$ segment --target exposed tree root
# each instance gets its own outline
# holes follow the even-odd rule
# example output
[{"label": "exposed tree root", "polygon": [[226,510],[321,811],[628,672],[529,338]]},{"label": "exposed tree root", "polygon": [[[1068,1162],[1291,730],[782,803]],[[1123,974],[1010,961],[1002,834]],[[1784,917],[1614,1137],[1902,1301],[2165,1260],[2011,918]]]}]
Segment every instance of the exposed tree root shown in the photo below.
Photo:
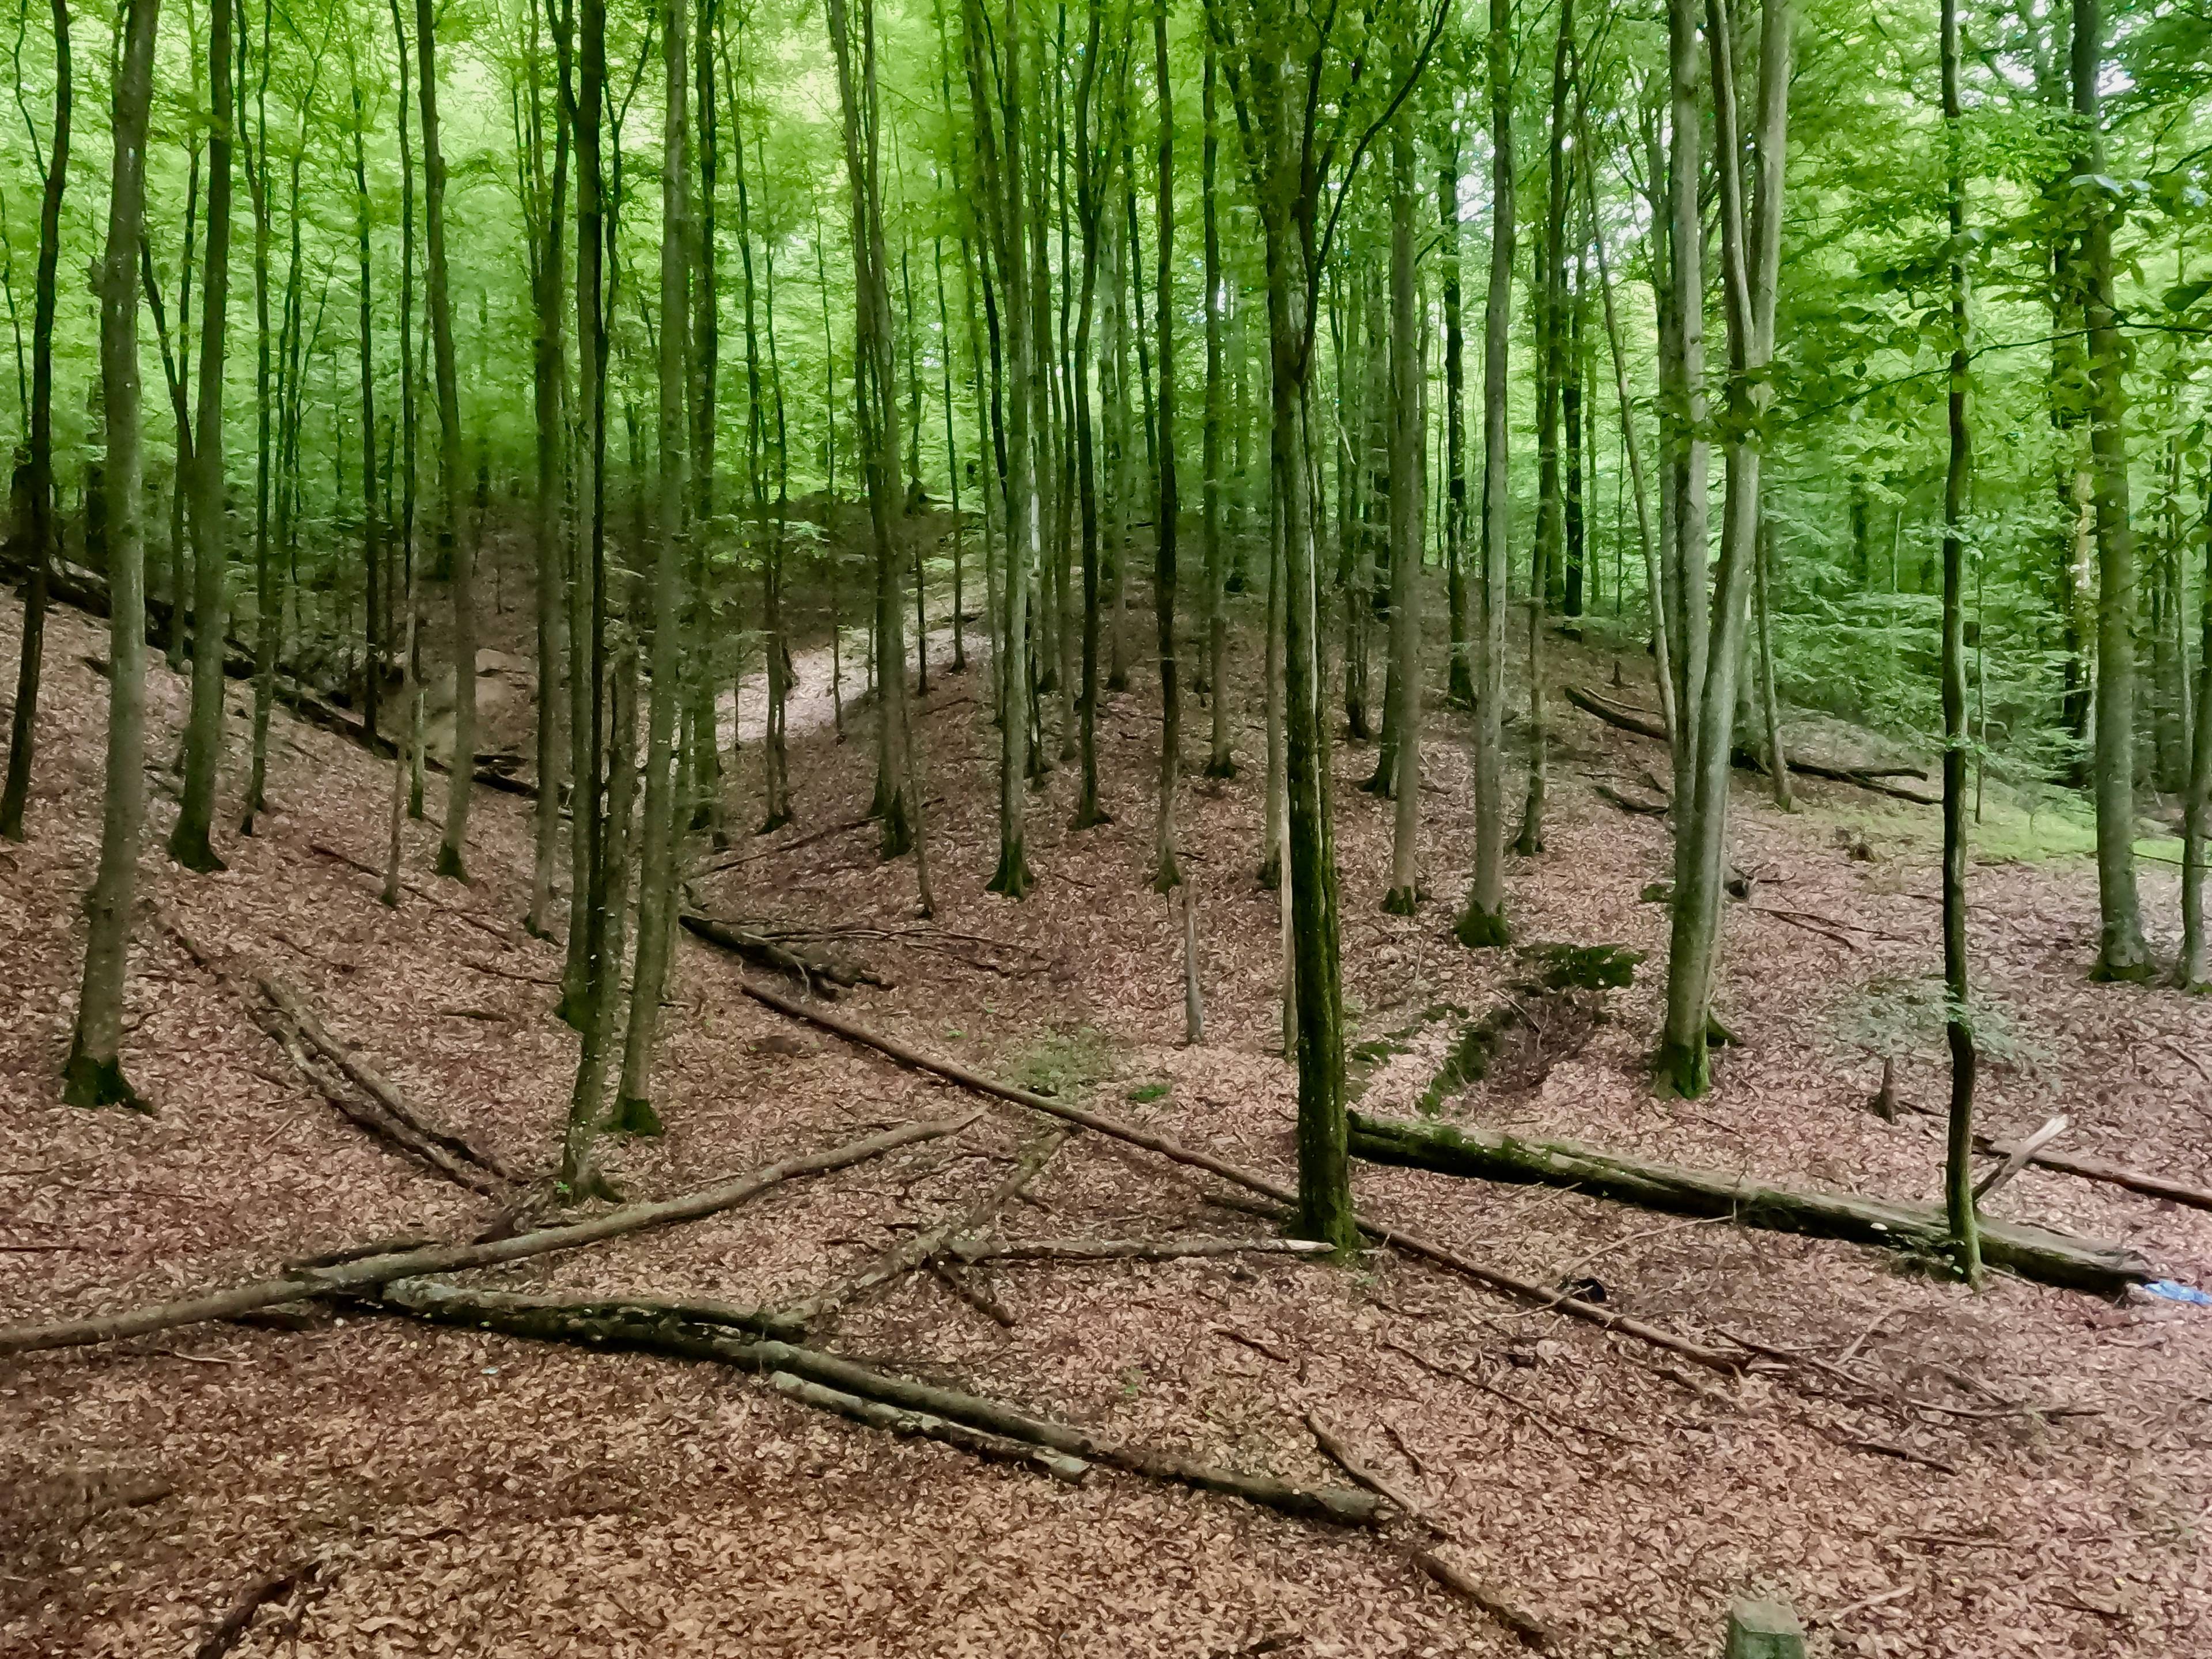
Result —
[{"label": "exposed tree root", "polygon": [[242,1589],[222,1619],[212,1626],[193,1651],[193,1659],[220,1659],[232,1651],[245,1637],[259,1609],[304,1584],[311,1583],[324,1565],[311,1557],[282,1566],[253,1580]]},{"label": "exposed tree root", "polygon": [[1085,1262],[1115,1261],[1160,1261],[1250,1254],[1285,1255],[1303,1258],[1329,1255],[1331,1247],[1319,1242],[1301,1239],[1182,1237],[1153,1240],[1097,1240],[1075,1238],[954,1242],[947,1252],[967,1264],[985,1261],[1053,1261]]},{"label": "exposed tree root", "polygon": [[918,1142],[959,1132],[981,1114],[960,1119],[913,1122],[838,1147],[782,1160],[733,1180],[665,1200],[628,1205],[586,1220],[480,1243],[448,1245],[363,1257],[173,1302],[52,1324],[0,1328],[0,1355],[112,1341],[318,1297],[369,1291],[398,1279],[489,1267],[580,1247],[644,1229],[698,1218],[732,1208],[792,1178],[840,1169]]}]

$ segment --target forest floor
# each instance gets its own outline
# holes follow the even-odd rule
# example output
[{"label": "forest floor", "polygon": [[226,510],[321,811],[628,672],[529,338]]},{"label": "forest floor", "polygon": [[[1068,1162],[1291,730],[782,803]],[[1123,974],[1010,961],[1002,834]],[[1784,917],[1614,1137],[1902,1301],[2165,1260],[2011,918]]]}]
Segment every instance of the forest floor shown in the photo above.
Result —
[{"label": "forest floor", "polygon": [[[1003,1328],[921,1273],[844,1312],[836,1348],[1192,1457],[1308,1481],[1340,1480],[1301,1419],[1316,1412],[1454,1533],[1443,1553],[1553,1628],[1567,1655],[1713,1655],[1730,1597],[1760,1591],[1792,1599],[1819,1654],[1988,1656],[2212,1652],[2210,1310],[2134,1297],[2124,1306],[1999,1275],[1977,1294],[1864,1248],[1665,1218],[1576,1194],[1360,1165],[1362,1206],[1535,1280],[1599,1279],[1609,1305],[1689,1335],[1804,1351],[1870,1382],[1863,1392],[1802,1367],[1692,1376],[1661,1353],[1380,1249],[1345,1267],[1279,1258],[1008,1266],[981,1279],[1013,1323]],[[181,1655],[259,1574],[307,1557],[324,1564],[312,1591],[265,1610],[235,1651],[252,1655],[1435,1655],[1519,1652],[1514,1635],[1422,1576],[1397,1543],[1103,1470],[1079,1488],[821,1416],[727,1369],[354,1316],[294,1332],[212,1324],[114,1346],[0,1360],[0,1655]],[[717,914],[836,926],[894,987],[855,993],[846,1011],[878,1029],[1287,1178],[1295,1087],[1278,1048],[1276,898],[1256,884],[1263,750],[1253,638],[1239,629],[1236,780],[1187,788],[1183,865],[1198,900],[1207,1040],[1183,1046],[1180,909],[1149,890],[1158,697],[1147,670],[1101,714],[1106,828],[1069,834],[1070,768],[1030,796],[1035,892],[1018,906],[992,896],[995,744],[978,669],[935,680],[924,708],[936,921],[915,923],[912,861],[878,865],[868,830],[811,838],[866,806],[868,729],[793,731],[798,822],[697,884]],[[1807,779],[1790,817],[1743,779],[1734,840],[1754,896],[1729,909],[1717,1092],[1692,1103],[1655,1098],[1643,1069],[1657,1025],[1665,910],[1638,894],[1668,872],[1664,822],[1619,811],[1592,785],[1648,795],[1662,750],[1558,705],[1547,850],[1509,872],[1516,936],[1649,951],[1633,984],[1524,1028],[1445,1115],[1782,1181],[1929,1200],[1942,1154],[1933,1120],[1868,1111],[1887,1053],[1905,1098],[1942,1104],[1934,812]],[[492,1210],[342,1119],[149,915],[135,942],[126,1065],[159,1115],[77,1112],[58,1104],[100,800],[104,632],[71,612],[53,621],[29,843],[0,853],[0,1323],[118,1308],[259,1276],[281,1261],[387,1234],[470,1237]],[[379,861],[389,768],[280,714],[270,741],[272,812],[204,878],[159,855],[173,799],[154,791],[141,889],[211,944],[282,971],[397,1085],[529,1170],[555,1159],[576,1042],[550,1012],[560,947],[526,938],[528,803],[478,794],[468,889],[428,877],[434,826],[408,826],[409,891],[393,912],[349,860]],[[2202,1183],[2212,1178],[2212,1000],[2086,982],[2096,922],[2092,868],[2016,814],[1996,813],[1972,876],[1975,973],[1990,1003],[1983,1120],[2001,1136],[2067,1111],[2070,1146]],[[735,961],[680,934],[657,1091],[667,1137],[607,1147],[623,1189],[654,1197],[977,1101],[744,999]],[[503,1271],[498,1284],[794,1301],[986,1191],[1048,1125],[999,1103],[972,1127],[711,1218]],[[1360,791],[1372,746],[1338,750],[1346,994],[1360,1040],[1421,1026],[1366,1077],[1366,1109],[1408,1111],[1451,1038],[1440,1004],[1480,1012],[1520,996],[1521,959],[1452,942],[1471,839],[1464,717],[1430,718],[1419,914],[1383,915],[1390,805]],[[1221,1186],[1093,1133],[1069,1139],[1005,1224],[1009,1235],[1266,1233]],[[2130,1243],[2177,1279],[2212,1275],[2212,1214],[2031,1167],[1991,1210]],[[175,752],[185,684],[154,666],[149,773]],[[2173,872],[2146,865],[2144,900],[2160,952],[2175,949]],[[1615,662],[1595,644],[1556,643],[1559,676],[1606,688]],[[733,779],[732,823],[757,817],[757,748]],[[1203,763],[1206,708],[1185,704],[1190,770]]]}]

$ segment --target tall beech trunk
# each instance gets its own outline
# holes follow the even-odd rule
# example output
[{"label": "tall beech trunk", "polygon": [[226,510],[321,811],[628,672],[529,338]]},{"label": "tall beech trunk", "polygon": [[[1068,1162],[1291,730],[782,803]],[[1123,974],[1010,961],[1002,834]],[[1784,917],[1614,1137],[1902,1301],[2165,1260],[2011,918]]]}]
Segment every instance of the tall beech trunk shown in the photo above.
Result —
[{"label": "tall beech trunk", "polygon": [[417,375],[413,316],[414,223],[413,165],[409,135],[408,69],[410,55],[398,0],[388,0],[394,33],[398,72],[396,111],[401,179],[401,275],[398,313],[400,340],[401,439],[400,445],[401,499],[398,520],[404,598],[401,690],[404,738],[397,746],[382,902],[394,908],[399,902],[403,798],[410,816],[422,817],[422,726],[416,627],[418,603],[416,527]]},{"label": "tall beech trunk", "polygon": [[665,74],[658,338],[658,484],[652,590],[651,684],[635,963],[621,1079],[610,1127],[621,1133],[657,1134],[662,1125],[651,1101],[652,1065],[669,959],[675,896],[675,821],[677,812],[674,739],[682,692],[683,580],[690,438],[688,409],[690,227],[687,97],[690,70],[687,0],[663,0],[661,14]]},{"label": "tall beech trunk", "polygon": [[1212,699],[1211,742],[1206,775],[1215,780],[1235,776],[1227,667],[1228,622],[1225,601],[1228,578],[1224,546],[1223,427],[1224,420],[1224,276],[1216,209],[1218,138],[1216,103],[1217,49],[1209,29],[1206,40],[1203,64],[1201,185],[1204,257],[1206,360],[1202,439],[1203,494],[1203,551],[1207,629],[1207,680]]},{"label": "tall beech trunk", "polygon": [[[246,145],[246,169],[253,216],[253,278],[256,325],[256,435],[254,561],[256,602],[255,665],[250,774],[240,834],[252,836],[255,814],[265,809],[268,736],[281,638],[281,608],[270,542],[270,501],[272,434],[270,386],[272,364],[270,327],[270,245],[266,100],[270,64],[270,9],[265,5],[254,128]],[[367,704],[365,728],[374,740],[374,548],[368,556],[371,696]],[[239,9],[240,46],[238,119],[241,129],[246,125],[245,45],[249,39],[241,3]],[[371,494],[364,526],[373,522],[373,433],[364,422],[364,486]],[[364,251],[362,306],[366,315],[366,255]]]},{"label": "tall beech trunk", "polygon": [[232,82],[233,17],[230,0],[212,0],[208,47],[210,94],[208,217],[202,288],[203,311],[190,516],[194,568],[192,672],[183,795],[167,849],[176,861],[202,874],[226,867],[210,843],[214,798],[222,755],[225,720],[225,590],[228,551],[224,498],[223,398],[235,100]]},{"label": "tall beech trunk", "polygon": [[1952,337],[1947,396],[1948,453],[1944,496],[1941,696],[1944,727],[1942,902],[1947,1036],[1951,1071],[1945,1189],[1947,1218],[1957,1267],[1968,1282],[1979,1282],[1982,1263],[1972,1166],[1977,1056],[1970,1016],[1966,897],[1968,745],[1964,629],[1964,538],[1972,460],[1968,406],[1969,273],[1966,260],[1964,122],[1960,86],[1960,47],[1957,0],[1941,0],[1940,49],[1950,246],[1949,305]]},{"label": "tall beech trunk", "polygon": [[1538,358],[1539,505],[1530,579],[1526,660],[1528,712],[1527,778],[1522,817],[1515,850],[1525,858],[1543,850],[1548,775],[1548,738],[1544,678],[1546,615],[1561,592],[1563,522],[1561,434],[1567,352],[1565,240],[1569,210],[1570,175],[1566,168],[1567,122],[1574,76],[1573,0],[1562,0],[1553,69],[1544,239],[1540,268],[1533,282]]},{"label": "tall beech trunk", "polygon": [[50,568],[55,553],[54,482],[52,459],[52,342],[56,307],[60,214],[66,186],[72,112],[72,80],[68,0],[52,0],[55,59],[53,117],[50,143],[42,173],[41,210],[33,318],[30,402],[27,422],[29,483],[28,561],[15,701],[11,717],[9,757],[4,788],[0,788],[0,837],[20,842],[25,838],[24,820],[34,751]]},{"label": "tall beech trunk", "polygon": [[[1006,544],[1000,671],[1000,858],[988,890],[1018,901],[1034,884],[1025,855],[1025,793],[1030,759],[1029,592],[1041,554],[1041,506],[1036,484],[1030,386],[1035,373],[1024,208],[1020,11],[1018,0],[1008,0],[999,33],[1004,46],[994,44],[980,0],[963,0],[963,33],[979,191],[999,280],[986,290],[987,306],[995,296],[1003,321],[1007,385],[1004,410]],[[995,82],[1001,99],[994,112],[991,88]]]},{"label": "tall beech trunk", "polygon": [[1437,163],[1445,406],[1443,434],[1445,496],[1442,524],[1447,592],[1449,657],[1447,694],[1452,702],[1471,708],[1476,701],[1469,635],[1468,588],[1466,567],[1468,540],[1468,484],[1465,464],[1464,335],[1462,273],[1461,148],[1457,118],[1448,114],[1437,125],[1435,146]]},{"label": "tall beech trunk", "polygon": [[[366,106],[356,66],[349,87],[353,118],[350,135],[355,190],[357,288],[358,365],[361,405],[362,495],[366,665],[362,711],[365,729],[373,740],[380,728],[381,696],[389,659],[388,599],[380,585],[384,562],[382,525],[377,511],[376,416],[372,268],[372,209],[367,179],[365,154]],[[260,339],[266,341],[265,207],[266,137],[258,141],[257,222],[257,303],[260,319]]]},{"label": "tall beech trunk", "polygon": [[1389,673],[1391,744],[1396,765],[1390,784],[1397,809],[1392,823],[1389,888],[1382,907],[1392,915],[1410,915],[1420,897],[1420,874],[1415,863],[1420,850],[1420,550],[1425,503],[1422,497],[1422,434],[1427,428],[1420,393],[1425,376],[1417,321],[1420,292],[1413,269],[1413,214],[1416,210],[1416,177],[1413,173],[1413,110],[1409,100],[1391,125],[1391,227],[1389,247]]},{"label": "tall beech trunk", "polygon": [[[1702,567],[1702,512],[1686,503],[1681,526],[1686,623],[1711,618],[1711,639],[1697,635],[1685,659],[1696,671],[1678,705],[1687,740],[1677,745],[1676,852],[1665,1028],[1656,1067],[1661,1087],[1692,1097],[1710,1088],[1711,1006],[1717,969],[1735,710],[1760,510],[1760,429],[1772,395],[1768,381],[1778,277],[1792,21],[1789,0],[1762,0],[1754,178],[1747,224],[1731,29],[1725,0],[1710,0],[1709,26],[1728,352],[1726,438],[1727,488],[1719,558],[1709,599]],[[1702,304],[1702,288],[1684,283],[1689,268],[1698,263],[1694,151],[1678,159],[1687,177],[1677,179],[1673,251],[1680,329],[1687,351],[1698,325],[1689,307]],[[1689,113],[1677,107],[1678,138],[1697,142],[1692,79]],[[1685,9],[1673,20],[1686,30],[1693,21]],[[1684,92],[1678,39],[1677,98]]]},{"label": "tall beech trunk", "polygon": [[1089,8],[1088,37],[1077,88],[1074,113],[1079,227],[1082,270],[1066,393],[1072,406],[1079,524],[1083,612],[1081,621],[1081,679],[1078,741],[1080,780],[1071,828],[1091,828],[1107,820],[1099,802],[1097,730],[1099,690],[1100,580],[1096,449],[1090,387],[1090,355],[1103,210],[1103,187],[1110,170],[1099,154],[1111,155],[1110,144],[1094,148],[1090,132],[1095,99],[1102,9],[1095,3]]},{"label": "tall beech trunk", "polygon": [[144,805],[143,748],[145,713],[142,411],[137,326],[139,267],[144,209],[144,164],[160,0],[125,0],[113,86],[113,156],[106,246],[100,270],[101,394],[107,438],[105,478],[110,611],[110,687],[105,789],[97,873],[87,902],[87,944],[71,1044],[64,1074],[64,1098],[75,1106],[143,1105],[121,1064],[125,976]]},{"label": "tall beech trunk", "polygon": [[[534,11],[526,60],[529,175],[536,222],[532,227],[532,372],[535,458],[533,508],[536,665],[535,757],[538,791],[533,809],[532,899],[525,927],[534,937],[549,938],[559,837],[561,792],[569,771],[561,740],[561,702],[564,684],[563,619],[566,454],[563,257],[569,140],[566,105],[556,112],[552,172],[546,178],[542,47]],[[574,672],[572,651],[565,672]]]},{"label": "tall beech trunk", "polygon": [[1413,915],[1419,895],[1417,860],[1419,816],[1420,629],[1419,606],[1422,573],[1425,507],[1423,481],[1425,366],[1417,323],[1418,287],[1415,264],[1416,172],[1413,115],[1409,100],[1393,124],[1392,161],[1389,368],[1390,510],[1391,566],[1389,605],[1391,724],[1395,750],[1395,811],[1390,884],[1382,908],[1400,916]]},{"label": "tall beech trunk", "polygon": [[1507,610],[1506,562],[1510,556],[1510,507],[1508,393],[1512,272],[1516,238],[1515,168],[1512,142],[1511,0],[1491,0],[1486,58],[1491,98],[1492,224],[1485,319],[1481,568],[1478,589],[1474,754],[1473,757],[1475,834],[1474,871],[1455,932],[1462,945],[1473,948],[1502,945],[1510,938],[1504,893],[1504,808],[1502,744],[1505,621]]},{"label": "tall beech trunk", "polygon": [[439,121],[434,0],[416,0],[418,81],[424,172],[425,290],[440,423],[441,540],[451,544],[454,691],[453,736],[444,829],[435,863],[438,874],[466,883],[467,829],[475,767],[477,729],[477,625],[474,585],[477,527],[462,508],[462,441],[444,215],[446,171]]},{"label": "tall beech trunk", "polygon": [[[2199,659],[2191,750],[2191,768],[2184,811],[2182,892],[2183,944],[2175,978],[2185,989],[2198,994],[2212,994],[2212,934],[2208,934],[2205,889],[2208,868],[2212,868],[2212,532],[2207,532],[2205,572],[2198,600],[2201,605]],[[2207,520],[2212,520],[2212,483],[2207,483]]]},{"label": "tall beech trunk", "polygon": [[1180,782],[1181,705],[1176,635],[1179,503],[1176,451],[1175,312],[1172,290],[1174,213],[1173,112],[1167,29],[1168,0],[1154,0],[1153,28],[1158,130],[1156,322],[1158,333],[1158,465],[1155,528],[1155,604],[1158,628],[1162,720],[1153,888],[1164,894],[1182,882],[1176,849],[1176,799]]},{"label": "tall beech trunk", "polygon": [[875,673],[878,690],[877,779],[872,811],[881,824],[879,855],[888,860],[911,849],[921,803],[911,788],[905,738],[908,723],[903,657],[900,548],[905,518],[898,482],[901,448],[895,348],[882,214],[877,119],[873,0],[860,0],[856,27],[846,0],[828,0],[826,17],[836,64],[855,268],[855,379],[863,468],[867,487],[875,566]]},{"label": "tall beech trunk", "polygon": [[2125,429],[2125,355],[2117,309],[2112,234],[2114,204],[2106,191],[2100,79],[2105,70],[2104,33],[2100,0],[2073,0],[2071,60],[2073,111],[2082,145],[2074,185],[2083,216],[2079,260],[2088,361],[2089,442],[2098,594],[2094,775],[2100,928],[2094,979],[2137,981],[2150,977],[2154,967],[2142,930],[2135,865],[2135,562]]}]

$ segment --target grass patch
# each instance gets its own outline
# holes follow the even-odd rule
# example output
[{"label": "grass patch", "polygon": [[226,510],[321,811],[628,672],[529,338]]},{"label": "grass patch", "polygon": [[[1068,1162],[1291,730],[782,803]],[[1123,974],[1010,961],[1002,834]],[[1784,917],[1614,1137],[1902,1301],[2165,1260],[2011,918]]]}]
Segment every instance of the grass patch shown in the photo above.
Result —
[{"label": "grass patch", "polygon": [[1082,1093],[1111,1072],[1115,1060],[1111,1044],[1103,1034],[1087,1026],[1064,1031],[1047,1032],[1009,1059],[1008,1077],[1015,1085],[1037,1094],[1055,1097]]}]

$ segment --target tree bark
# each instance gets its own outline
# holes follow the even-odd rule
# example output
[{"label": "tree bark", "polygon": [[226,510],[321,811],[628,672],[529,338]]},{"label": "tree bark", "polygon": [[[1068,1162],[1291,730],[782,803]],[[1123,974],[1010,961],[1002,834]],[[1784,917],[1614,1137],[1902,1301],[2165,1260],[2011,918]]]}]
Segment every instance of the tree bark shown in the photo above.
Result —
[{"label": "tree bark", "polygon": [[1420,626],[1419,611],[1425,527],[1423,389],[1425,367],[1417,331],[1418,288],[1415,264],[1416,177],[1414,135],[1410,99],[1394,123],[1389,349],[1390,528],[1391,557],[1389,608],[1391,722],[1395,764],[1391,783],[1395,808],[1390,884],[1382,908],[1393,915],[1413,915],[1419,898],[1417,857],[1419,820]]}]

